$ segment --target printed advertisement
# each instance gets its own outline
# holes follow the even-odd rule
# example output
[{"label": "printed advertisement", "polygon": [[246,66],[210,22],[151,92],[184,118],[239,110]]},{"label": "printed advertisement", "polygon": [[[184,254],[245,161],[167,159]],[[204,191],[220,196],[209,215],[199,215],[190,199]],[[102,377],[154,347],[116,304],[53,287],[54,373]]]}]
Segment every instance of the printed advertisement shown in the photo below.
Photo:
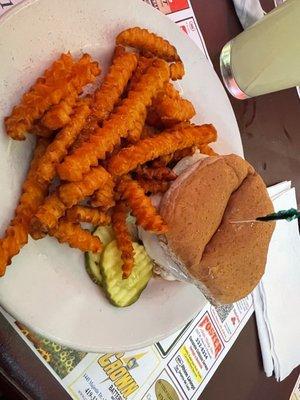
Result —
[{"label": "printed advertisement", "polygon": [[21,2],[23,0],[0,0],[0,16],[10,8],[14,5],[15,5]]},{"label": "printed advertisement", "polygon": [[165,14],[169,14],[184,10],[189,9],[190,5],[188,0],[144,0],[145,2],[154,7]]}]

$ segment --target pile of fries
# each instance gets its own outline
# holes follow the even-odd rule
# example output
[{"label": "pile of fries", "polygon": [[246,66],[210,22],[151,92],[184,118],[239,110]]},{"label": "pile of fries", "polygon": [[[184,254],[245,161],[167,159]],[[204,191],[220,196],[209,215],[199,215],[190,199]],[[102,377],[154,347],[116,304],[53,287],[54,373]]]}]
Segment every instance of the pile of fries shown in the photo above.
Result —
[{"label": "pile of fries", "polygon": [[76,61],[70,53],[64,54],[39,78],[5,120],[6,133],[14,140],[24,140],[27,134],[35,134],[37,138],[34,154],[14,217],[0,242],[0,276],[3,276],[12,259],[28,241],[29,234],[37,240],[47,235],[53,236],[61,243],[67,243],[72,247],[85,251],[100,252],[103,247],[100,239],[81,227],[80,223],[87,222],[95,226],[112,224],[123,261],[123,278],[127,278],[132,271],[134,254],[131,237],[126,224],[126,217],[129,211],[136,219],[136,223],[145,229],[162,235],[168,228],[151,202],[149,195],[166,191],[176,176],[171,168],[184,156],[193,154],[196,149],[208,155],[215,154],[208,144],[216,140],[217,135],[213,125],[196,126],[189,121],[196,114],[192,103],[182,97],[170,81],[183,78],[184,66],[175,48],[166,40],[144,29],[136,27],[125,30],[118,35],[111,65],[106,76],[92,94],[84,95],[85,86],[94,82],[101,71],[99,64],[86,54]]}]

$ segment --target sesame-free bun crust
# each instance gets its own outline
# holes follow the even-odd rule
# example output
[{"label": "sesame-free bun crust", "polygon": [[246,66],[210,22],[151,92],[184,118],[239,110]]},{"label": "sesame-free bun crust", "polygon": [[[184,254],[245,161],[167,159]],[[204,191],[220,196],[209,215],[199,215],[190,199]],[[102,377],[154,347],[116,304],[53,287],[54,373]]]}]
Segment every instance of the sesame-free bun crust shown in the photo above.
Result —
[{"label": "sesame-free bun crust", "polygon": [[172,185],[162,200],[160,207],[160,213],[168,225],[169,230],[165,237],[169,251],[205,289],[206,294],[216,303],[223,304],[235,302],[250,293],[259,281],[264,271],[269,243],[274,229],[274,223],[241,223],[237,224],[231,222],[254,219],[258,216],[273,212],[273,207],[264,183],[248,162],[235,155],[210,157],[196,164],[178,178]]}]

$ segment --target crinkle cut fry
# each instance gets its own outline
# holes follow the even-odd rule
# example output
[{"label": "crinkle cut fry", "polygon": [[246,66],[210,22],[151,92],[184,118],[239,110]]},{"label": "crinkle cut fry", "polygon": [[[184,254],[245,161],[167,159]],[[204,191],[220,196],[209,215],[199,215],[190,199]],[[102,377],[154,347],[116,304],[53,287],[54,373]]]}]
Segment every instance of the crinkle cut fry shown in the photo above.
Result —
[{"label": "crinkle cut fry", "polygon": [[71,248],[76,248],[84,252],[90,251],[95,253],[102,250],[102,244],[100,240],[97,236],[92,235],[89,231],[81,228],[79,224],[73,223],[63,218],[58,222],[57,226],[49,231],[49,234],[57,239],[60,243],[64,243],[68,244]]},{"label": "crinkle cut fry", "polygon": [[161,119],[156,110],[154,107],[150,107],[148,111],[145,123],[152,127],[153,127],[159,130],[162,129],[163,129],[163,125]]},{"label": "crinkle cut fry", "polygon": [[127,136],[127,138],[128,142],[133,143],[134,143],[138,142],[140,138],[144,127],[147,114],[146,110],[145,110],[138,115],[137,116],[135,122],[134,127],[128,131]]},{"label": "crinkle cut fry", "polygon": [[183,148],[185,149],[176,150],[172,155],[171,161],[173,162],[177,162],[181,160],[182,158],[193,155],[195,152],[197,148],[197,146],[190,146],[192,147]]},{"label": "crinkle cut fry", "polygon": [[[137,66],[127,88],[128,91],[135,90],[135,86],[137,85],[143,74],[145,74],[147,70],[153,63],[154,58],[148,58],[140,56],[138,60]],[[136,143],[140,139],[145,123],[147,115],[147,109],[140,113],[136,112],[136,120],[133,128],[128,130],[127,139],[129,143]]]},{"label": "crinkle cut fry", "polygon": [[112,225],[115,235],[118,247],[121,252],[121,256],[123,263],[122,267],[123,275],[123,280],[129,277],[132,271],[134,263],[134,251],[132,243],[131,235],[128,229],[126,222],[127,215],[129,211],[124,202],[118,202],[114,208],[112,212]]},{"label": "crinkle cut fry", "polygon": [[145,124],[142,131],[140,139],[143,139],[156,136],[158,133],[159,135],[159,130],[156,129],[156,128]]},{"label": "crinkle cut fry", "polygon": [[152,203],[149,197],[147,197],[144,191],[137,181],[132,180],[130,177],[126,176],[121,179],[118,185],[117,189],[121,199],[126,202],[132,211],[132,213],[136,218],[138,226],[139,225],[145,229],[159,234],[163,233],[167,231],[167,227],[155,208]]},{"label": "crinkle cut fry", "polygon": [[84,176],[82,181],[62,184],[55,193],[51,194],[39,208],[31,222],[31,228],[30,233],[35,238],[35,233],[38,232],[46,233],[57,225],[59,219],[64,216],[67,209],[77,204],[82,200],[92,195],[96,190],[105,185],[113,178],[111,176],[103,167],[99,166],[94,168]]},{"label": "crinkle cut fry", "polygon": [[25,140],[25,132],[30,132],[35,121],[42,117],[45,112],[52,106],[57,104],[75,90],[81,91],[84,85],[94,80],[96,76],[100,71],[97,63],[91,61],[91,57],[87,54],[83,55],[79,61],[74,63],[71,55],[67,55],[63,54],[60,59],[56,62],[52,66],[43,77],[38,79],[35,85],[26,93],[23,96],[20,104],[14,107],[11,115],[5,118],[5,123],[7,134],[17,140]]},{"label": "crinkle cut fry", "polygon": [[166,131],[152,138],[148,138],[141,140],[136,144],[121,150],[108,161],[107,167],[109,172],[114,176],[121,176],[126,174],[133,170],[138,166],[155,159],[161,156],[169,154],[181,149],[195,145],[207,144],[216,140],[217,136],[215,128],[211,125],[206,124],[199,126],[193,125],[174,127],[171,131]]},{"label": "crinkle cut fry", "polygon": [[[158,111],[161,103],[163,103],[165,98],[170,101],[171,99],[176,101],[182,99],[179,93],[171,83],[167,82],[164,86],[162,92],[161,90],[153,100],[152,105],[149,109],[147,115],[146,119],[146,123],[153,127],[160,128],[164,128],[163,122]],[[171,108],[174,109],[174,107],[172,104]],[[170,121],[170,125],[174,121]],[[173,101],[170,102],[173,103]]]},{"label": "crinkle cut fry", "polygon": [[122,56],[126,53],[126,50],[124,46],[120,45],[116,45],[113,53],[112,60],[112,61],[117,58],[117,57]]},{"label": "crinkle cut fry", "polygon": [[[97,63],[92,61],[90,55],[84,54],[79,61],[73,68],[73,75],[79,79],[73,79],[73,87],[71,84],[69,90],[69,94],[62,100],[57,104],[51,107],[42,118],[42,124],[46,127],[52,130],[60,129],[70,122],[73,109],[84,86],[94,81],[97,75],[99,75],[101,71]],[[89,98],[86,98],[86,101],[89,101]]]},{"label": "crinkle cut fry", "polygon": [[142,188],[146,194],[152,194],[163,193],[167,191],[170,185],[170,183],[166,181],[161,181],[154,179],[146,179],[138,177],[137,179],[136,179],[138,183]]},{"label": "crinkle cut fry", "polygon": [[156,103],[155,104],[155,109],[161,120],[164,125],[168,126],[177,124],[177,123],[189,121],[196,113],[193,104],[189,100],[181,98],[171,98],[165,95],[162,100]]},{"label": "crinkle cut fry", "polygon": [[91,203],[92,206],[102,208],[100,209],[106,212],[107,211],[115,205],[114,195],[115,195],[114,191],[115,183],[113,180],[109,180],[106,184],[101,187],[100,189],[96,190],[92,198]]},{"label": "crinkle cut fry", "polygon": [[176,179],[177,175],[169,168],[165,166],[156,167],[140,166],[135,171],[139,177],[142,177],[146,179],[151,179],[149,180],[155,179],[159,181],[172,181]]},{"label": "crinkle cut fry", "polygon": [[94,131],[109,115],[119,100],[137,64],[137,56],[126,52],[124,46],[116,46],[115,52],[113,58],[113,63],[110,68],[99,89],[94,93],[92,101],[93,106],[89,121],[81,132],[78,138],[72,147],[71,151],[73,152],[79,148],[85,142],[87,142],[90,136]]},{"label": "crinkle cut fry", "polygon": [[158,168],[156,167],[166,166],[170,163],[175,164],[183,158],[188,156],[192,156],[195,152],[197,150],[197,146],[192,146],[183,149],[177,150],[173,153],[163,156],[161,156],[153,161],[152,164],[153,167]]},{"label": "crinkle cut fry", "polygon": [[43,117],[41,121],[43,125],[47,128],[51,130],[56,130],[62,128],[70,122],[73,108],[74,107],[79,96],[79,94],[77,91],[73,91],[69,96],[62,100],[58,104],[51,107],[46,113]]},{"label": "crinkle cut fry", "polygon": [[201,145],[203,146],[199,146],[199,149],[201,153],[209,156],[218,156],[219,154],[214,151],[209,145]]},{"label": "crinkle cut fry", "polygon": [[163,124],[167,126],[186,121],[189,121],[196,113],[194,107],[190,101],[182,98],[179,93],[170,82],[164,85],[164,90],[160,92],[154,100],[152,105],[155,111]]},{"label": "crinkle cut fry", "polygon": [[113,60],[113,64],[110,66],[109,70],[100,87],[94,94],[93,99],[92,114],[97,117],[98,122],[102,122],[109,116],[115,105],[120,99],[120,97],[125,89],[130,78],[137,65],[137,56],[133,53],[129,53],[125,52],[124,54],[117,57]]},{"label": "crinkle cut fry", "polygon": [[104,159],[107,153],[111,152],[116,145],[120,143],[120,139],[127,136],[128,131],[134,128],[136,120],[139,119],[139,115],[144,112],[151,103],[152,99],[169,79],[169,69],[167,63],[162,60],[154,60],[153,64],[141,78],[139,82],[135,85],[135,88],[128,93],[128,96],[110,117],[109,119],[105,121],[102,128],[96,129],[86,142],[72,154],[66,157],[63,163],[58,166],[57,170],[59,175],[62,180],[75,181],[82,179],[82,175],[90,170],[91,166],[97,165],[99,159]]},{"label": "crinkle cut fry", "polygon": [[157,100],[161,100],[165,95],[173,99],[178,99],[182,97],[177,89],[176,90],[173,84],[169,82],[167,82],[164,86],[163,90],[160,94],[160,98],[159,96],[157,96]]},{"label": "crinkle cut fry", "polygon": [[70,154],[71,154],[76,150],[82,146],[84,142],[87,142],[91,134],[99,127],[96,119],[90,115],[87,119],[86,124],[77,137],[75,141],[72,145],[70,149]]},{"label": "crinkle cut fry", "polygon": [[129,82],[128,86],[127,91],[130,91],[134,86],[140,79],[143,74],[145,74],[146,70],[152,65],[154,59],[141,56],[138,59],[137,65],[135,70]]},{"label": "crinkle cut fry", "polygon": [[23,95],[19,104],[13,107],[11,114],[5,118],[5,126],[8,135],[14,139],[19,140],[24,140],[26,131],[30,130],[34,120],[38,118],[42,115],[39,109],[36,111],[32,104],[36,98],[40,100],[42,94],[45,96],[52,87],[48,88],[46,84],[53,83],[53,77],[55,76],[61,79],[65,77],[69,74],[74,63],[74,61],[70,53],[66,54],[63,54],[45,71],[43,76],[37,79],[34,85]]},{"label": "crinkle cut fry", "polygon": [[149,52],[158,57],[166,60],[167,61],[179,61],[180,59],[177,53],[176,48],[172,45],[166,40],[153,33],[149,32],[147,29],[143,29],[138,27],[134,27],[123,31],[118,35],[116,39],[116,43],[136,48],[139,50]]},{"label": "crinkle cut fry", "polygon": [[36,213],[33,217],[31,221],[29,230],[30,234],[33,239],[38,240],[44,237],[48,233],[50,228],[54,228],[57,224],[59,219],[64,215],[67,208],[63,202],[60,199],[57,193],[53,193],[47,197],[45,201],[38,209]]},{"label": "crinkle cut fry", "polygon": [[37,170],[37,176],[40,181],[45,181],[49,182],[55,177],[56,171],[56,166],[67,154],[68,150],[75,140],[84,126],[87,118],[90,112],[90,109],[87,101],[83,100],[79,100],[70,121],[56,136],[52,142],[48,147],[40,162],[39,167]]},{"label": "crinkle cut fry", "polygon": [[40,121],[37,121],[37,122],[33,124],[30,130],[30,133],[35,135],[39,137],[47,138],[51,137],[54,133],[53,131],[49,129],[42,125]]},{"label": "crinkle cut fry", "polygon": [[182,79],[185,74],[184,63],[183,65],[182,61],[178,61],[176,62],[171,64],[170,67],[170,76],[173,81]]},{"label": "crinkle cut fry", "polygon": [[27,243],[28,239],[29,224],[32,217],[41,203],[42,203],[47,192],[48,186],[45,184],[40,184],[36,179],[35,171],[42,155],[45,151],[49,142],[47,139],[38,139],[34,154],[27,177],[22,187],[22,193],[20,197],[19,203],[15,211],[15,215],[6,231],[5,236],[0,241],[0,276],[4,275],[6,268],[11,262],[12,257],[18,254],[21,248]]},{"label": "crinkle cut fry", "polygon": [[76,182],[72,182],[61,185],[58,190],[60,198],[67,208],[70,208],[74,205],[78,204],[78,202],[92,195],[96,190],[101,188],[108,184],[112,180],[112,176],[101,166],[93,167],[90,172],[84,175],[82,181]]},{"label": "crinkle cut fry", "polygon": [[84,206],[74,206],[66,211],[66,219],[70,222],[77,223],[81,222],[90,223],[95,226],[106,225],[110,223],[111,219],[109,215],[101,211],[97,208],[88,207]]}]

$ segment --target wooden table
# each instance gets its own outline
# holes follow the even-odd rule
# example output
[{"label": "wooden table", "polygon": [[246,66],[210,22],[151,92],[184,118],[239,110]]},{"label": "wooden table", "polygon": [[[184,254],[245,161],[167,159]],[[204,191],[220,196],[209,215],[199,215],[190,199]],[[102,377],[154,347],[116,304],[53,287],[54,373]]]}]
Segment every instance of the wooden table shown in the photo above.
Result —
[{"label": "wooden table", "polygon": [[[240,129],[246,157],[263,177],[268,185],[284,180],[292,180],[298,192],[298,202],[300,194],[300,123],[299,100],[295,88],[241,102],[231,98],[232,103]],[[286,380],[279,384],[272,378],[267,379],[263,371],[255,321],[253,316],[247,324],[234,345],[211,380],[201,396],[202,400],[228,399],[233,400],[250,400],[257,399],[288,400],[300,370],[299,366]],[[0,390],[10,399],[66,400],[71,398],[67,394],[2,316],[0,316]],[[218,75],[219,73],[219,53],[224,44],[239,33],[242,29],[236,16],[231,0],[191,0],[211,58]],[[263,6],[268,12],[273,6],[273,0],[262,0]]]}]

